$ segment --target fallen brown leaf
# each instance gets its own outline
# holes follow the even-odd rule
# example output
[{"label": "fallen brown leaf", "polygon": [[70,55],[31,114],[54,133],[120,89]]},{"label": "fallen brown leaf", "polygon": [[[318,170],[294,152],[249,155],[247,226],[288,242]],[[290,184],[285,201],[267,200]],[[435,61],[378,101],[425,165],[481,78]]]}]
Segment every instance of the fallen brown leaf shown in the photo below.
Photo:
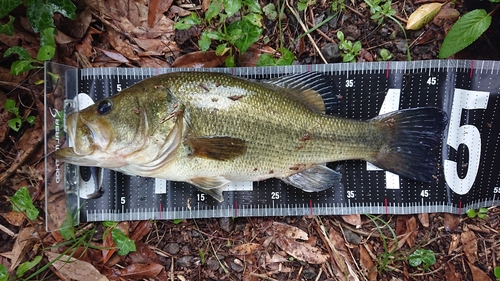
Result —
[{"label": "fallen brown leaf", "polygon": [[21,229],[21,230],[15,241],[14,245],[11,251],[6,253],[2,253],[1,255],[6,257],[11,260],[11,266],[9,270],[10,271],[14,270],[23,260],[25,253],[32,250],[32,247],[36,241],[40,239],[36,230],[35,227],[26,227]]},{"label": "fallen brown leaf", "polygon": [[246,243],[234,247],[229,250],[230,253],[234,255],[246,255],[253,254],[261,245],[257,243]]},{"label": "fallen brown leaf", "polygon": [[108,32],[108,39],[112,47],[117,51],[127,58],[134,61],[139,60],[139,58],[133,51],[130,45],[130,43],[126,42],[122,37],[122,35],[116,32],[112,29],[110,29],[106,32]]},{"label": "fallen brown leaf", "polygon": [[369,281],[376,281],[378,272],[375,264],[365,247],[371,247],[371,245],[367,244],[363,245],[359,245],[360,261],[361,266],[365,274]]},{"label": "fallen brown leaf", "polygon": [[149,278],[153,278],[159,274],[164,268],[163,265],[156,263],[152,263],[148,264],[132,264],[127,266],[123,269],[117,272],[117,276],[125,278],[129,280],[135,280]]},{"label": "fallen brown leaf", "polygon": [[429,225],[429,214],[427,213],[420,213],[419,215],[418,213],[418,218],[423,227],[429,227],[430,223]]},{"label": "fallen brown leaf", "polygon": [[312,264],[320,264],[324,263],[328,260],[328,256],[322,253],[320,249],[305,243],[296,241],[296,240],[288,237],[279,235],[275,238],[276,245],[282,249],[288,254],[299,260]]},{"label": "fallen brown leaf", "polygon": [[444,224],[445,230],[452,233],[456,233],[457,232],[459,228],[460,222],[461,217],[458,215],[447,213],[445,213],[444,216]]},{"label": "fallen brown leaf", "polygon": [[273,228],[275,234],[281,236],[285,236],[289,238],[296,239],[304,240],[308,240],[309,238],[308,234],[304,231],[297,227],[278,222],[273,222],[272,225],[272,230]]},{"label": "fallen brown leaf", "polygon": [[471,274],[473,278],[473,281],[492,281],[492,279],[483,271],[479,268],[473,265],[473,263],[467,262],[468,265],[471,271]]},{"label": "fallen brown leaf", "polygon": [[205,52],[200,51],[194,52],[186,54],[178,58],[173,62],[172,67],[193,68],[199,68],[216,67],[224,65],[224,60],[226,59],[227,55],[220,57],[215,54],[215,51],[209,51]]},{"label": "fallen brown leaf", "polygon": [[24,221],[25,221],[26,217],[22,212],[20,212],[10,211],[10,212],[0,214],[12,225],[17,226],[21,226]]},{"label": "fallen brown leaf", "polygon": [[451,242],[448,251],[448,255],[451,255],[451,253],[456,250],[460,242],[460,235],[458,234],[452,234],[451,238]]},{"label": "fallen brown leaf", "polygon": [[361,218],[359,214],[353,214],[349,215],[345,215],[341,216],[342,218],[345,222],[354,226],[356,226],[356,228],[360,228],[362,224]]},{"label": "fallen brown leaf", "polygon": [[130,63],[130,61],[121,54],[115,51],[112,51],[99,48],[95,47],[95,49],[100,51],[110,58],[118,62],[125,63]]},{"label": "fallen brown leaf", "polygon": [[463,247],[463,249],[468,261],[473,264],[477,261],[477,240],[475,235],[473,231],[469,230],[465,230],[461,235],[461,240]]},{"label": "fallen brown leaf", "polygon": [[461,281],[462,278],[461,274],[460,274],[456,272],[455,267],[451,262],[447,262],[445,266],[445,271],[446,281]]},{"label": "fallen brown leaf", "polygon": [[109,280],[106,276],[102,275],[93,265],[87,262],[79,260],[69,256],[51,252],[47,251],[45,254],[49,260],[49,261],[53,262],[52,265],[58,272],[61,276],[67,280],[76,280],[87,281],[91,280],[102,281]]}]

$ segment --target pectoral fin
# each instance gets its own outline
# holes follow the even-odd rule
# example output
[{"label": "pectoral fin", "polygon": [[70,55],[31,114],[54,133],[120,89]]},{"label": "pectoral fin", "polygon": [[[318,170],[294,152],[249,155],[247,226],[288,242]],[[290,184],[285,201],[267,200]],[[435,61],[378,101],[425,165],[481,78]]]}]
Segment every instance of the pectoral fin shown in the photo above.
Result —
[{"label": "pectoral fin", "polygon": [[192,184],[205,193],[211,196],[219,202],[223,202],[224,200],[222,192],[226,184],[230,183],[230,181],[221,176],[217,176],[213,177],[203,177],[193,178],[187,181],[188,183]]},{"label": "pectoral fin", "polygon": [[303,171],[282,179],[286,183],[301,189],[307,192],[317,192],[325,190],[330,188],[341,183],[342,174],[327,167],[318,165]]},{"label": "pectoral fin", "polygon": [[191,156],[206,158],[223,161],[227,161],[244,154],[246,152],[247,146],[245,141],[241,139],[229,137],[217,137],[212,137],[189,138],[185,140],[186,145],[188,145],[191,149]]}]

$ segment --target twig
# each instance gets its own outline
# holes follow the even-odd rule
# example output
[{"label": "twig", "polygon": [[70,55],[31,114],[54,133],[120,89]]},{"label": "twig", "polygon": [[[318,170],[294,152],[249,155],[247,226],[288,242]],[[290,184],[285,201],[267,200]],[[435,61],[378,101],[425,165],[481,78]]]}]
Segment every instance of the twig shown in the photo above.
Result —
[{"label": "twig", "polygon": [[10,236],[14,238],[18,235],[17,234],[13,232],[9,229],[1,224],[0,225],[0,230],[1,230]]},{"label": "twig", "polygon": [[267,280],[275,281],[279,281],[276,279],[272,278],[265,274],[261,274],[255,273],[251,272],[253,273],[250,273],[250,275],[260,278]]},{"label": "twig", "polygon": [[[328,41],[332,43],[336,43],[335,40],[334,40],[327,35],[319,29],[314,30],[317,32],[322,36]],[[314,27],[314,24],[313,24],[309,22],[307,22],[310,27]]]},{"label": "twig", "polygon": [[[299,15],[295,10],[288,2],[288,0],[285,0],[285,2],[287,6],[292,13],[294,15],[301,26],[303,28],[304,32],[308,32],[308,28],[305,25],[301,19]],[[328,64],[327,60],[325,59],[320,50],[314,41],[314,40],[310,34],[306,34],[309,39],[311,43],[318,53],[321,58],[325,64]]]}]

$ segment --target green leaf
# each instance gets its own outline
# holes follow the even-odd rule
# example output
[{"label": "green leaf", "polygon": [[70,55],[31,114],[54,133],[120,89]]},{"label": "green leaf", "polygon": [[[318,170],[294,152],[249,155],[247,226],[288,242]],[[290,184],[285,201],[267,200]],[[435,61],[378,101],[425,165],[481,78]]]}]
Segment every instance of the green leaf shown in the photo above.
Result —
[{"label": "green leaf", "polygon": [[496,278],[500,278],[500,266],[496,266],[498,267],[495,267],[494,271],[494,275]]},{"label": "green leaf", "polygon": [[107,227],[114,228],[118,225],[118,223],[113,221],[104,221],[102,222],[103,226]]},{"label": "green leaf", "polygon": [[424,263],[425,267],[428,267],[436,263],[436,260],[434,252],[430,250],[424,249],[418,249],[408,257],[409,264],[414,267],[418,267],[420,264]]},{"label": "green leaf", "polygon": [[269,3],[269,4],[263,7],[263,11],[267,18],[271,20],[275,20],[277,18],[277,14],[275,6],[273,3]]},{"label": "green leaf", "polygon": [[192,12],[191,13],[189,16],[182,18],[179,22],[175,23],[174,28],[178,30],[183,30],[188,29],[193,26],[199,24],[201,24],[201,20],[196,13]]},{"label": "green leaf", "polygon": [[30,70],[36,68],[36,67],[32,65],[33,59],[28,59],[30,60],[20,60],[16,61],[11,65],[11,69],[10,73],[14,75],[19,75],[19,74]]},{"label": "green leaf", "polygon": [[204,265],[205,261],[205,260],[204,256],[205,258],[203,251],[199,248],[198,250],[201,262],[201,265]]},{"label": "green leaf", "polygon": [[338,37],[339,41],[344,41],[344,35],[342,31],[338,30],[337,35],[337,39]]},{"label": "green leaf", "polygon": [[51,59],[54,55],[55,53],[55,47],[46,45],[48,46],[41,46],[37,54],[37,60],[42,61],[47,61]]},{"label": "green leaf", "polygon": [[0,18],[2,18],[9,14],[10,12],[18,6],[22,4],[22,1],[20,0],[0,0]]},{"label": "green leaf", "polygon": [[281,48],[278,50],[282,53],[280,58],[272,58],[274,57],[268,54],[262,54],[259,58],[257,62],[257,66],[281,66],[290,65],[292,64],[294,59],[295,59],[293,53],[287,49],[285,48]]},{"label": "green leaf", "polygon": [[225,54],[229,49],[228,47],[227,49],[227,44],[225,43],[223,44],[221,44],[217,46],[216,51],[217,52],[215,52],[217,56],[221,56]]},{"label": "green leaf", "polygon": [[36,2],[28,7],[26,14],[29,22],[35,33],[39,32],[50,27],[55,27],[53,19],[53,12],[52,8],[48,5],[41,2]]},{"label": "green leaf", "polygon": [[27,188],[23,187],[18,190],[11,199],[12,203],[12,207],[14,211],[19,212],[27,211],[27,215],[30,220],[35,220],[38,215],[38,211],[33,205],[31,196],[30,196]]},{"label": "green leaf", "polygon": [[30,124],[34,124],[35,122],[36,117],[34,116],[28,116],[26,119],[26,121]]},{"label": "green leaf", "polygon": [[0,281],[7,281],[9,279],[9,275],[7,270],[5,266],[2,264],[0,264]]},{"label": "green leaf", "polygon": [[300,11],[304,11],[307,7],[308,6],[307,2],[303,2],[301,1],[297,3],[298,7],[299,12]]},{"label": "green leaf", "polygon": [[9,15],[9,22],[5,24],[1,24],[0,27],[0,34],[5,34],[9,36],[13,36],[14,30],[13,23],[15,19],[13,16]]},{"label": "green leaf", "polygon": [[175,225],[179,224],[184,220],[180,219],[174,219],[173,222]]},{"label": "green leaf", "polygon": [[71,19],[75,19],[76,17],[75,10],[76,12],[76,6],[69,0],[47,0],[46,4],[51,7],[53,13],[57,12],[66,17]]},{"label": "green leaf", "polygon": [[478,9],[470,12],[461,17],[451,28],[445,38],[441,47],[438,57],[441,58],[446,58],[467,47],[479,38],[490,26],[492,18],[484,9]]},{"label": "green leaf", "polygon": [[61,226],[59,230],[59,232],[64,239],[64,240],[68,241],[75,238],[75,231],[73,218],[70,210],[68,208],[66,215],[66,217]]},{"label": "green leaf", "polygon": [[50,46],[55,47],[55,37],[54,39],[55,29],[51,27],[50,28],[44,29],[40,34],[40,46]]},{"label": "green leaf", "polygon": [[262,19],[263,19],[262,15],[258,14],[255,14],[254,13],[244,16],[244,19],[250,22],[254,25],[258,27],[262,27]]},{"label": "green leaf", "polygon": [[205,13],[205,20],[208,21],[209,21],[214,18],[222,12],[223,6],[222,2],[219,0],[215,0],[217,1],[212,1],[209,5],[207,10]]},{"label": "green leaf", "polygon": [[23,276],[26,272],[34,267],[42,260],[42,256],[36,256],[34,260],[25,262],[19,265],[16,270],[16,276],[19,278]]},{"label": "green leaf", "polygon": [[233,22],[227,27],[227,31],[229,38],[230,43],[237,47],[241,53],[247,52],[246,51],[253,43],[257,42],[262,32],[262,28],[257,27],[247,20],[243,19],[243,20]]},{"label": "green leaf", "polygon": [[20,130],[22,123],[22,122],[21,118],[17,117],[13,118],[8,121],[8,126],[12,129],[17,132]]},{"label": "green leaf", "polygon": [[225,59],[225,63],[226,67],[234,67],[235,65],[235,61],[233,56],[229,56]]},{"label": "green leaf", "polygon": [[243,2],[248,8],[251,13],[256,13],[261,14],[262,12],[261,8],[258,2],[259,1],[253,0],[243,0]]},{"label": "green leaf", "polygon": [[473,209],[470,209],[466,211],[467,216],[470,218],[475,218],[477,216],[477,212]]},{"label": "green leaf", "polygon": [[224,9],[228,17],[230,17],[236,13],[241,9],[242,5],[242,1],[240,0],[223,0]]},{"label": "green leaf", "polygon": [[208,32],[206,31],[204,31],[201,36],[200,40],[198,42],[199,48],[204,52],[208,50],[210,48],[211,40],[208,36]]},{"label": "green leaf", "polygon": [[4,54],[4,57],[6,57],[12,54],[16,54],[18,55],[20,60],[27,60],[32,59],[30,55],[27,50],[22,47],[18,46],[13,46],[6,50]]},{"label": "green leaf", "polygon": [[135,242],[129,238],[120,230],[116,228],[112,228],[112,238],[118,249],[119,249],[118,254],[121,256],[127,255],[128,253],[136,251],[136,249]]},{"label": "green leaf", "polygon": [[[9,112],[13,112],[17,109],[15,100],[10,99],[6,99],[5,104],[5,110]],[[18,115],[17,113],[16,115]]]}]

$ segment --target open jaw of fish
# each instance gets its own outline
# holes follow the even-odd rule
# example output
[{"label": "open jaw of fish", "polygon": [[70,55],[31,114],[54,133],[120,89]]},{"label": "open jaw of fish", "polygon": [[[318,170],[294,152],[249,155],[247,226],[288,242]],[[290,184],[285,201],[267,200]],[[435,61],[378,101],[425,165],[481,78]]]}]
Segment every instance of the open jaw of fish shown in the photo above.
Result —
[{"label": "open jaw of fish", "polygon": [[233,181],[257,181],[275,177],[304,191],[315,192],[330,188],[340,182],[341,174],[327,167],[316,164],[351,159],[366,160],[381,168],[413,180],[431,182],[437,168],[434,150],[441,144],[441,135],[446,122],[446,113],[436,108],[428,107],[402,110],[375,117],[367,121],[354,120],[325,115],[325,100],[330,101],[337,96],[328,85],[325,76],[319,73],[303,73],[263,82],[258,82],[218,73],[175,72],[146,79],[112,97],[103,100],[68,117],[67,130],[72,146],[57,150],[56,157],[71,164],[109,168],[129,174],[191,183],[219,201],[223,201],[222,190],[226,184]]}]

